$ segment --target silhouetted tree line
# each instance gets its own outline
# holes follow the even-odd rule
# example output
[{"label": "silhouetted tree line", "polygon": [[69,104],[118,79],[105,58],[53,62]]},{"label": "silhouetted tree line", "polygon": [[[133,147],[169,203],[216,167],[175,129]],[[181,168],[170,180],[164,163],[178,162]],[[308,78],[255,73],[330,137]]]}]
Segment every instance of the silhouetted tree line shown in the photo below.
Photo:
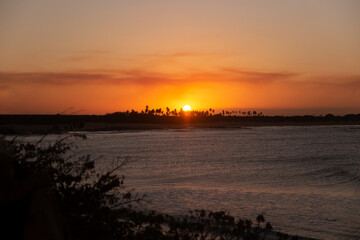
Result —
[{"label": "silhouetted tree line", "polygon": [[167,108],[150,109],[147,105],[144,110],[138,111],[133,110],[129,111],[111,113],[103,115],[64,115],[60,114],[54,115],[0,115],[0,133],[12,133],[11,127],[2,127],[2,125],[10,125],[12,124],[27,125],[35,124],[40,125],[54,125],[53,132],[68,130],[80,130],[84,128],[85,123],[145,123],[168,124],[198,123],[217,122],[237,122],[249,125],[256,124],[270,125],[283,124],[285,123],[290,125],[300,123],[317,125],[318,124],[344,124],[351,123],[360,124],[360,114],[349,114],[342,116],[336,116],[331,114],[316,116],[309,115],[301,116],[269,116],[265,115],[261,112],[253,111],[227,111],[223,110],[217,113],[212,107],[205,111],[196,111],[198,110],[186,111]]},{"label": "silhouetted tree line", "polygon": [[[266,222],[263,213],[256,218],[256,225],[249,219],[236,218],[225,212],[221,211],[216,212],[201,210],[190,211],[189,215],[182,217],[176,217],[151,211],[140,211],[138,207],[144,208],[145,202],[144,197],[127,190],[124,186],[124,178],[121,174],[121,167],[127,162],[120,162],[114,168],[102,173],[95,171],[95,163],[89,155],[77,157],[67,154],[72,145],[67,142],[68,136],[52,144],[46,145],[41,144],[42,139],[35,144],[1,140],[0,145],[0,156],[1,162],[4,166],[3,171],[15,172],[14,175],[7,175],[1,180],[13,182],[6,189],[19,187],[18,182],[24,181],[28,182],[45,171],[51,181],[46,191],[40,198],[36,197],[38,187],[32,187],[22,201],[8,199],[2,195],[0,203],[3,208],[6,204],[28,210],[23,211],[25,222],[7,222],[8,227],[16,229],[32,239],[49,239],[50,235],[59,239],[160,239],[173,240],[210,239],[262,239],[273,230],[271,224]],[[32,209],[44,203],[50,211],[46,212],[45,216]],[[278,233],[278,239],[288,239],[288,235]],[[75,135],[71,137],[85,138],[85,135]],[[51,204],[47,200],[50,196],[54,197]],[[37,219],[35,224],[28,219]],[[52,226],[47,230],[46,226]]]}]

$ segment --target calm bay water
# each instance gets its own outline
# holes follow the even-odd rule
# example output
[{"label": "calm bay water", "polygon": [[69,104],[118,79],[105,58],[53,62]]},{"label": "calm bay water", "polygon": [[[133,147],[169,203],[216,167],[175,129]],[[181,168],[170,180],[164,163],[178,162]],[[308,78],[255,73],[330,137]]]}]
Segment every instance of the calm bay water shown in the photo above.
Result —
[{"label": "calm bay water", "polygon": [[[188,209],[228,210],[232,215],[254,219],[260,213],[265,213],[266,220],[271,222],[276,230],[298,235],[324,239],[360,239],[360,126],[318,126],[314,127],[260,127],[244,129],[217,130],[209,129],[161,130],[121,132],[87,132],[88,140],[79,143],[78,152],[92,155],[97,161],[98,167],[108,167],[115,159],[129,157],[131,162],[123,169],[126,179],[125,184],[140,193],[146,193],[147,199],[152,201],[150,207],[161,212],[179,215],[186,214]],[[35,135],[24,140],[35,140]],[[59,136],[49,136],[49,141]]]}]

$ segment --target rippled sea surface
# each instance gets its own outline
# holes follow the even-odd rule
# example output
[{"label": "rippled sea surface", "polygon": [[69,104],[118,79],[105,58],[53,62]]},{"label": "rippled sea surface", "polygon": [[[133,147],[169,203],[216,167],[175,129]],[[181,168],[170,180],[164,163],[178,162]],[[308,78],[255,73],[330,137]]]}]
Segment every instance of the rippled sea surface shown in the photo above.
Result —
[{"label": "rippled sea surface", "polygon": [[[265,213],[266,220],[271,222],[276,230],[303,236],[325,239],[360,239],[360,126],[322,126],[310,127],[262,127],[224,130],[204,129],[162,130],[119,132],[87,132],[88,140],[79,143],[78,153],[91,153],[100,167],[108,167],[118,158],[130,157],[130,162],[124,169],[127,186],[135,188],[137,192],[146,194],[152,208],[165,213],[180,215],[186,214],[188,209],[225,210],[236,216],[254,219],[260,213]],[[49,142],[59,136],[48,136]],[[24,140],[35,140],[35,135]]]}]

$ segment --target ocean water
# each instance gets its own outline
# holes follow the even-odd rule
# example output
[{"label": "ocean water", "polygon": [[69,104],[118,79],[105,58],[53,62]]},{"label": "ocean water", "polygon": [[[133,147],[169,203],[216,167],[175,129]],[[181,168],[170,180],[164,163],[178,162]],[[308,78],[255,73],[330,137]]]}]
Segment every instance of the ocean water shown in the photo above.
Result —
[{"label": "ocean water", "polygon": [[[166,213],[184,215],[189,209],[227,210],[234,216],[255,219],[258,213],[264,213],[265,219],[271,222],[275,230],[295,235],[326,239],[360,239],[360,126],[307,126],[295,127],[259,127],[239,129],[199,129],[103,132],[87,132],[88,140],[79,142],[76,151],[80,154],[91,154],[96,160],[97,168],[109,168],[119,159],[129,158],[130,162],[124,167],[125,185],[139,193],[145,193],[151,202],[150,208]],[[24,138],[24,140],[34,141],[38,136]],[[51,141],[60,136],[49,136],[46,141]]]}]

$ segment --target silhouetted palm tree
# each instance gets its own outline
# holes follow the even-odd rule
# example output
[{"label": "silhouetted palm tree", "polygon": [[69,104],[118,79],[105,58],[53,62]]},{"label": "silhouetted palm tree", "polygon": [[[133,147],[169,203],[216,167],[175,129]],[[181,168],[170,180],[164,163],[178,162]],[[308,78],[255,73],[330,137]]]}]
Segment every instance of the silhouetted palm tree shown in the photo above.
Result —
[{"label": "silhouetted palm tree", "polygon": [[267,221],[265,228],[265,230],[263,239],[267,239],[266,238],[267,233],[271,232],[273,228],[271,224],[268,222]]},{"label": "silhouetted palm tree", "polygon": [[263,214],[259,214],[256,219],[257,223],[258,223],[258,227],[260,227],[260,223],[261,223],[265,222],[265,218],[264,218]]}]

